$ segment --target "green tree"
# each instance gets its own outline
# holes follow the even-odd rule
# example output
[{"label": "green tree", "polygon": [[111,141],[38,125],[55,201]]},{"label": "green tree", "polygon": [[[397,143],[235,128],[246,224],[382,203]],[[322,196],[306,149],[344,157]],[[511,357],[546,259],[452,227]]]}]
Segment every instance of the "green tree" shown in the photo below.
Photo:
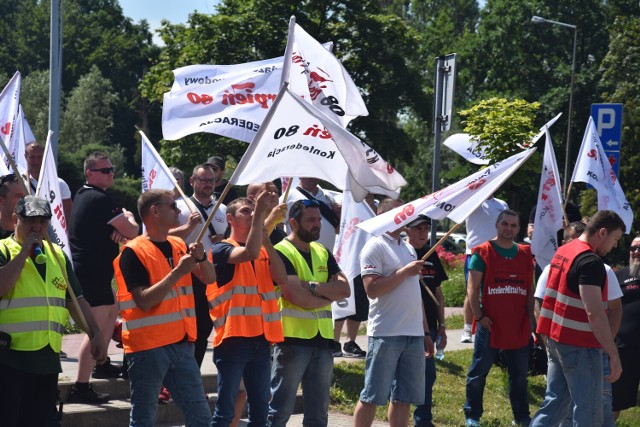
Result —
[{"label": "green tree", "polygon": [[117,145],[112,143],[109,132],[114,126],[113,111],[117,96],[113,91],[111,82],[102,76],[97,66],[93,66],[88,74],[82,77],[75,88],[70,92],[61,120],[61,140],[65,149],[76,150],[88,142],[101,145]]},{"label": "green tree", "polygon": [[23,107],[25,116],[37,140],[44,144],[48,133],[48,127],[49,113],[48,109],[49,95],[49,71],[33,71],[22,80],[20,101]]}]

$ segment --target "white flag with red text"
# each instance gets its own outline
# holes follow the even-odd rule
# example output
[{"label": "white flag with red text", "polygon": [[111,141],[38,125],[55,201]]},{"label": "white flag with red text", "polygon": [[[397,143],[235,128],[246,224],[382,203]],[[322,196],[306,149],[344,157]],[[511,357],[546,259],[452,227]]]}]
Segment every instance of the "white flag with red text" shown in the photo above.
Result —
[{"label": "white flag with red text", "polygon": [[602,145],[601,141],[592,118],[590,116],[572,177],[571,182],[585,182],[594,187],[597,192],[598,202],[598,210],[611,210],[616,212],[623,220],[626,226],[626,233],[630,233],[634,215],[607,156]]},{"label": "white flag with red text", "polygon": [[163,189],[173,191],[177,185],[177,181],[167,166],[145,134],[140,130],[141,140],[142,186],[142,192],[152,189]]},{"label": "white flag with red text", "polygon": [[563,220],[562,201],[560,185],[560,178],[550,133],[546,127],[546,139],[538,197],[534,222],[535,226],[532,237],[531,248],[537,263],[542,270],[549,264],[559,245],[557,233],[563,226]]},{"label": "white flag with red text", "polygon": [[50,223],[50,234],[52,242],[61,247],[71,260],[71,251],[69,245],[67,233],[67,220],[64,214],[59,182],[55,161],[51,147],[50,139],[53,132],[49,131],[45,147],[38,183],[36,190],[35,195],[43,198],[49,201],[51,207],[52,215]]},{"label": "white flag with red text", "polygon": [[366,242],[371,236],[363,230],[357,227],[357,224],[374,217],[375,213],[365,201],[359,202],[355,201],[350,191],[347,188],[343,193],[340,228],[333,250],[334,256],[341,270],[348,279],[351,290],[350,297],[344,300],[333,302],[332,307],[334,318],[343,318],[355,314],[354,278],[361,273],[359,255]]},{"label": "white flag with red text", "polygon": [[289,32],[286,52],[291,52],[289,67],[284,68],[283,82],[289,82],[289,89],[320,110],[328,117],[346,127],[350,121],[359,116],[368,116],[368,111],[357,87],[344,67],[334,55],[297,24],[293,24],[293,31]]},{"label": "white flag with red text", "polygon": [[461,223],[472,213],[508,179],[536,151],[535,147],[516,154],[502,161],[491,165],[445,188],[384,213],[357,225],[368,233],[378,236],[388,231],[397,230],[415,219],[420,213],[437,220],[448,218],[457,223]]},{"label": "white flag with red text", "polygon": [[260,132],[249,146],[229,181],[235,185],[247,185],[251,183],[271,181],[282,176],[315,177],[330,182],[340,189],[345,189],[347,176],[351,190],[357,201],[363,200],[370,188],[382,188],[394,191],[407,184],[404,178],[387,163],[378,153],[314,107],[289,91],[284,85]]},{"label": "white flag with red text", "polygon": [[[18,160],[13,150],[15,150],[16,130],[19,114],[19,100],[21,84],[21,75],[19,71],[16,72],[7,84],[0,94],[0,139],[12,157],[14,161]],[[0,157],[10,170],[11,168],[5,150],[0,151]]]}]

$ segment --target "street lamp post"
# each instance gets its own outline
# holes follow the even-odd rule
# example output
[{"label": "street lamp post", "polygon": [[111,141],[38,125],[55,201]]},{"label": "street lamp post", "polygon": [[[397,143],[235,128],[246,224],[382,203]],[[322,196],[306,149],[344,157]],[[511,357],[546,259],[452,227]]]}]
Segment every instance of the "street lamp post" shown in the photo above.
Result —
[{"label": "street lamp post", "polygon": [[565,200],[568,198],[567,187],[568,179],[571,137],[571,127],[573,107],[574,86],[575,74],[576,53],[577,37],[577,26],[557,21],[547,19],[537,16],[533,16],[531,20],[534,23],[543,23],[561,26],[567,28],[572,29],[574,33],[571,79],[570,90],[569,113],[568,117],[565,164],[563,184],[564,182]]}]

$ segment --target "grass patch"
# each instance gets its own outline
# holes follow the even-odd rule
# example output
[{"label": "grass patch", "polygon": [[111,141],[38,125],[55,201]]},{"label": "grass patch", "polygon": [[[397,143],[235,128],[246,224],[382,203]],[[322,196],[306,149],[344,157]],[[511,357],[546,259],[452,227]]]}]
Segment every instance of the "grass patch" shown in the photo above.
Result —
[{"label": "grass patch", "polygon": [[457,315],[452,315],[446,318],[447,329],[449,330],[458,329],[462,329],[464,326],[464,317],[461,313]]},{"label": "grass patch", "polygon": [[[464,414],[462,409],[465,399],[466,374],[471,361],[472,350],[446,352],[444,361],[437,361],[437,377],[433,394],[433,424],[440,426],[464,426]],[[331,391],[330,411],[352,415],[364,383],[364,361],[336,363],[334,370],[334,379]],[[484,413],[481,420],[483,426],[510,426],[513,418],[508,397],[508,376],[505,370],[494,366],[487,378],[484,397]],[[546,386],[544,376],[529,377],[529,400],[531,417],[535,414],[543,399]],[[640,426],[640,408],[636,407],[622,412],[617,426],[632,427]],[[387,407],[377,407],[376,419],[387,421]]]},{"label": "grass patch", "polygon": [[450,278],[443,282],[441,286],[446,307],[462,307],[466,293],[466,282],[464,276],[464,271],[462,266],[451,268],[445,266],[446,275]]}]

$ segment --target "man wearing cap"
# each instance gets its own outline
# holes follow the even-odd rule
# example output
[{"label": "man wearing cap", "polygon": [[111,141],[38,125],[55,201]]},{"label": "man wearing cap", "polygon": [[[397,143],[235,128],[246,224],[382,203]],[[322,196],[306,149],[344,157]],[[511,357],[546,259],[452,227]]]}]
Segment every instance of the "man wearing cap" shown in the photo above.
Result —
[{"label": "man wearing cap", "polygon": [[211,283],[216,279],[214,267],[207,259],[202,243],[193,243],[188,246],[180,239],[168,234],[169,230],[177,225],[179,212],[171,190],[149,190],[140,196],[137,203],[139,214],[146,228],[145,233],[126,243],[120,255],[114,261],[115,274],[118,287],[118,303],[123,321],[122,341],[128,364],[131,394],[131,426],[155,426],[158,395],[163,384],[167,387],[176,403],[183,413],[186,426],[210,426],[211,415],[204,391],[198,365],[193,357],[196,334],[195,306],[191,279],[197,276],[202,283]]},{"label": "man wearing cap", "polygon": [[527,386],[527,379],[529,352],[529,343],[535,322],[533,311],[534,306],[533,289],[533,259],[529,245],[517,245],[514,241],[520,229],[519,215],[516,211],[506,209],[498,215],[495,225],[497,237],[475,247],[469,263],[469,284],[468,289],[470,305],[478,325],[471,364],[467,375],[466,388],[466,401],[464,409],[467,426],[480,426],[479,420],[483,412],[483,395],[487,376],[500,350],[504,350],[509,376],[509,394],[515,425],[529,425],[530,421]]},{"label": "man wearing cap", "polygon": [[[410,404],[419,405],[424,404],[425,388],[425,357],[433,357],[433,344],[421,301],[419,276],[426,262],[418,259],[414,248],[401,238],[401,228],[368,240],[360,255],[361,275],[370,303],[367,329],[368,341],[364,387],[360,394],[353,420],[353,427],[370,427],[375,417],[376,406],[383,406],[390,400],[388,413],[390,426],[409,426]],[[376,212],[380,215],[402,205],[402,201],[388,198],[381,201]]]},{"label": "man wearing cap", "polygon": [[14,231],[13,213],[18,200],[25,195],[22,187],[15,174],[11,173],[0,177],[0,240],[9,237]]},{"label": "man wearing cap", "polygon": [[[117,309],[111,283],[113,276],[113,261],[119,252],[119,243],[135,237],[138,233],[139,228],[132,213],[123,208],[118,207],[106,190],[114,184],[115,169],[107,155],[99,152],[94,152],[85,159],[84,164],[86,184],[76,192],[69,231],[69,240],[75,273],[82,287],[84,295],[91,308],[104,338],[110,341],[117,316]],[[121,376],[121,369],[108,362],[96,366],[90,354],[89,340],[85,339],[81,345],[78,359],[78,371],[76,382],[69,396],[69,402],[90,404],[104,403],[110,399],[109,395],[96,393],[88,386],[91,374],[95,378],[112,378]]]},{"label": "man wearing cap", "polygon": [[51,213],[50,205],[46,200],[33,196],[25,196],[18,201],[12,216],[15,228],[14,236],[0,240],[0,355],[0,376],[4,385],[0,388],[0,412],[3,426],[47,426],[58,395],[57,385],[58,375],[62,371],[59,356],[65,323],[70,312],[77,324],[82,324],[67,291],[66,275],[89,328],[88,334],[93,358],[102,362],[106,357],[106,345],[88,304],[82,296],[82,290],[75,276],[69,260],[59,246],[42,244],[48,230]]},{"label": "man wearing cap", "polygon": [[[211,156],[206,162],[211,165],[214,172],[215,182],[215,186],[213,192],[215,198],[219,198],[227,185],[228,181],[223,178],[225,170],[225,161],[221,157],[217,156]],[[223,200],[223,204],[227,205],[238,197],[237,191],[231,186]]]},{"label": "man wearing cap", "polygon": [[[448,279],[437,253],[434,251],[426,260],[421,273],[421,278],[424,285],[420,286],[423,307],[429,328],[431,339],[436,345],[438,349],[444,349],[447,344],[444,306],[444,299],[440,283]],[[425,374],[425,400],[424,404],[416,406],[414,413],[414,427],[432,427],[432,391],[436,378],[436,369],[434,357],[430,357],[426,359]],[[424,215],[419,215],[417,219],[407,225],[407,241],[416,251],[417,256],[420,260],[432,248],[429,244],[431,219]]]},{"label": "man wearing cap", "polygon": [[[213,194],[216,179],[213,165],[208,163],[195,166],[190,179],[190,183],[195,193],[187,200],[181,199],[177,201],[177,206],[180,211],[178,219],[180,226],[170,230],[169,234],[183,239],[187,245],[194,243],[207,219],[216,204],[216,199]],[[206,296],[206,284],[195,277],[193,281],[193,286],[197,318],[197,339],[195,345],[195,356],[197,363],[201,366],[206,350],[209,337],[213,328]],[[205,253],[209,253],[215,243],[223,240],[228,224],[226,218],[226,205],[221,204],[207,228],[201,241],[204,247]]]}]

